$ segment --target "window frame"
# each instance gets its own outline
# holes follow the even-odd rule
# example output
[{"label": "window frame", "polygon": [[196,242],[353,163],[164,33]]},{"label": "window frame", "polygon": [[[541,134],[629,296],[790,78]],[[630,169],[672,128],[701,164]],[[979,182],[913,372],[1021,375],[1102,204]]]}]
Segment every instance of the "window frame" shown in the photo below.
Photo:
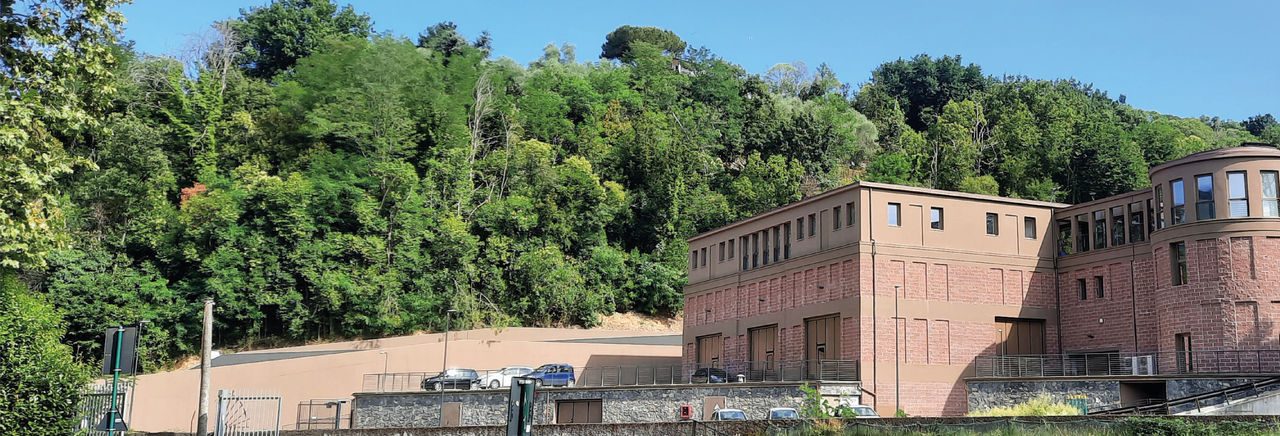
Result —
[{"label": "window frame", "polygon": [[[1201,174],[1195,176],[1196,186],[1196,221],[1216,219],[1216,205],[1214,195],[1215,188],[1212,174]],[[1207,181],[1208,185],[1208,191],[1206,195],[1201,189],[1201,180]],[[1206,196],[1207,199],[1201,198]]]},{"label": "window frame", "polygon": [[1095,288],[1095,298],[1100,299],[1105,299],[1105,276],[1099,275],[1094,276]]},{"label": "window frame", "polygon": [[1172,284],[1174,287],[1188,284],[1189,280],[1187,261],[1186,246],[1185,241],[1170,242],[1169,249],[1169,256],[1171,263],[1171,272]]},{"label": "window frame", "polygon": [[808,215],[808,236],[812,237],[816,236],[817,222],[817,213],[812,213]]},{"label": "window frame", "polygon": [[718,262],[721,263],[725,261],[725,256],[726,242],[722,241],[718,243]]},{"label": "window frame", "polygon": [[1128,220],[1125,214],[1125,206],[1115,206],[1108,209],[1110,216],[1110,245],[1114,247],[1123,245],[1127,243],[1126,228]]},{"label": "window frame", "polygon": [[1076,252],[1079,253],[1087,252],[1092,249],[1091,244],[1091,230],[1089,220],[1090,216],[1087,214],[1076,214],[1073,219],[1075,227],[1076,237]]},{"label": "window frame", "polygon": [[1024,238],[1030,240],[1034,240],[1038,239],[1038,230],[1036,217],[1028,216],[1024,216]]},{"label": "window frame", "polygon": [[891,227],[901,227],[901,203],[889,202],[887,205],[888,220],[887,225]]},{"label": "window frame", "polygon": [[[937,206],[930,206],[930,223],[929,225],[931,230],[942,231],[945,229],[945,213],[944,208]],[[936,217],[934,216],[936,211]]]},{"label": "window frame", "polygon": [[1185,203],[1185,187],[1183,178],[1179,178],[1170,181],[1170,192],[1171,200],[1169,225],[1173,226],[1186,223]]},{"label": "window frame", "polygon": [[1097,210],[1092,212],[1092,216],[1093,246],[1094,249],[1103,249],[1107,248],[1109,240],[1109,228],[1107,224],[1107,210]]},{"label": "window frame", "polygon": [[784,260],[790,259],[791,255],[791,225],[790,220],[782,224],[783,235],[782,236],[784,244],[783,255],[784,253]]},{"label": "window frame", "polygon": [[841,218],[842,206],[834,206],[832,209],[833,222],[832,227],[833,231],[842,229],[842,220]]},{"label": "window frame", "polygon": [[[1267,217],[1280,217],[1280,171],[1268,170],[1260,171],[1260,195],[1262,202],[1262,216]],[[1269,177],[1272,182],[1273,197],[1267,197],[1266,181]]]},{"label": "window frame", "polygon": [[[1129,243],[1139,243],[1145,241],[1146,231],[1148,221],[1142,202],[1132,203],[1127,204],[1129,233],[1128,238]],[[1135,211],[1135,204],[1137,206]]]},{"label": "window frame", "polygon": [[994,212],[986,212],[985,217],[985,234],[989,236],[999,236],[999,214]]},{"label": "window frame", "polygon": [[846,224],[847,227],[852,227],[855,223],[854,202],[849,202],[845,204]]},{"label": "window frame", "polygon": [[1084,301],[1088,300],[1088,293],[1087,280],[1084,278],[1077,278],[1078,290],[1078,297],[1080,301]]},{"label": "window frame", "polygon": [[[1248,177],[1246,171],[1228,171],[1226,174],[1227,178],[1228,198],[1228,218],[1244,218],[1250,216],[1250,210],[1248,202]],[[1239,186],[1241,189],[1240,196],[1236,196],[1235,187],[1237,186],[1232,182],[1235,176],[1240,177]],[[1243,205],[1243,215],[1237,215],[1235,205],[1238,202]]]}]

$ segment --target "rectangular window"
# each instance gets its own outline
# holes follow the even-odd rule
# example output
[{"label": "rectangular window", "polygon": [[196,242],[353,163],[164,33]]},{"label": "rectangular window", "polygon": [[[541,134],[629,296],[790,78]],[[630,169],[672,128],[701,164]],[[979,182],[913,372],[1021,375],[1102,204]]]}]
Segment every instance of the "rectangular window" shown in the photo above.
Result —
[{"label": "rectangular window", "polygon": [[1145,241],[1145,232],[1146,220],[1144,214],[1142,203],[1132,203],[1128,206],[1129,210],[1130,225],[1129,234],[1129,243],[1135,243]]},{"label": "rectangular window", "polygon": [[1239,172],[1228,172],[1227,175],[1229,191],[1229,216],[1233,218],[1246,217],[1249,215],[1247,198],[1246,177],[1245,172],[1241,171]]},{"label": "rectangular window", "polygon": [[1077,232],[1076,230],[1076,249],[1080,252],[1086,252],[1090,250],[1089,237],[1090,233],[1087,215],[1076,215]]},{"label": "rectangular window", "polygon": [[985,223],[987,235],[999,235],[999,218],[998,214],[994,213],[986,213]]},{"label": "rectangular window", "polygon": [[1058,243],[1058,256],[1065,256],[1073,253],[1073,241],[1071,232],[1072,230],[1072,225],[1070,220],[1056,220],[1058,235],[1057,239]]},{"label": "rectangular window", "polygon": [[1170,244],[1170,252],[1172,279],[1172,283],[1174,286],[1186,284],[1188,281],[1188,275],[1185,242],[1176,242]]},{"label": "rectangular window", "polygon": [[1205,220],[1215,218],[1213,191],[1213,182],[1212,175],[1198,175],[1196,178],[1197,194],[1196,203],[1196,220]]},{"label": "rectangular window", "polygon": [[1083,278],[1077,280],[1078,286],[1078,295],[1080,300],[1088,300],[1087,281]]},{"label": "rectangular window", "polygon": [[783,224],[783,233],[782,237],[784,242],[784,249],[783,251],[784,259],[789,259],[791,252],[791,224],[788,222]]},{"label": "rectangular window", "polygon": [[707,247],[706,249],[705,247],[700,249],[700,267],[704,267],[706,266],[707,258]]},{"label": "rectangular window", "polygon": [[755,268],[759,266],[759,233],[751,233],[751,268]]},{"label": "rectangular window", "polygon": [[1105,295],[1104,288],[1104,276],[1094,276],[1095,284],[1095,292],[1096,298],[1102,299]]},{"label": "rectangular window", "polygon": [[846,222],[846,226],[853,226],[855,221],[854,207],[854,203],[850,202],[845,204]]},{"label": "rectangular window", "polygon": [[842,224],[841,213],[842,208],[840,206],[836,206],[831,210],[833,211],[832,216],[833,230],[839,230]]},{"label": "rectangular window", "polygon": [[943,226],[944,212],[942,208],[938,207],[930,207],[930,228],[936,230],[943,230]]},{"label": "rectangular window", "polygon": [[718,245],[718,262],[723,262],[725,259],[725,255],[726,243],[721,241]]},{"label": "rectangular window", "polygon": [[760,231],[761,241],[761,252],[762,250],[761,259],[761,265],[768,265],[770,260],[770,253],[769,234],[768,229]]},{"label": "rectangular window", "polygon": [[1170,225],[1177,225],[1185,222],[1185,191],[1182,179],[1177,179],[1170,182],[1170,187],[1172,199]]},{"label": "rectangular window", "polygon": [[899,203],[888,203],[888,225],[896,227],[900,226],[901,212]]},{"label": "rectangular window", "polygon": [[697,267],[697,250],[695,249],[690,251],[690,269],[696,269]]},{"label": "rectangular window", "polygon": [[804,222],[804,217],[796,219],[797,236],[796,240],[802,240],[805,238],[804,229],[805,229]]},{"label": "rectangular window", "polygon": [[1147,232],[1148,234],[1156,230],[1156,219],[1152,201],[1151,199],[1147,199],[1145,202],[1147,213]]},{"label": "rectangular window", "polygon": [[1036,239],[1037,237],[1036,217],[1024,217],[1024,237],[1027,239]]},{"label": "rectangular window", "polygon": [[1192,346],[1191,333],[1179,333],[1175,335],[1175,371],[1179,373],[1189,373],[1193,372]]},{"label": "rectangular window", "polygon": [[781,258],[782,244],[781,237],[780,226],[774,226],[772,230],[773,238],[773,258],[775,262],[779,261]]},{"label": "rectangular window", "polygon": [[588,399],[586,400],[562,400],[556,401],[556,424],[562,424],[591,423],[602,423],[602,399]]},{"label": "rectangular window", "polygon": [[1094,240],[1094,249],[1101,249],[1106,248],[1107,238],[1107,234],[1106,215],[1105,211],[1095,211],[1093,214]]},{"label": "rectangular window", "polygon": [[812,237],[816,235],[817,223],[816,214],[809,214],[808,219],[808,235]]},{"label": "rectangular window", "polygon": [[1165,199],[1163,195],[1163,188],[1160,184],[1155,187],[1155,199],[1156,203],[1155,216],[1156,221],[1155,228],[1158,229],[1163,229],[1165,226],[1165,217],[1164,213]]},{"label": "rectangular window", "polygon": [[1263,216],[1268,217],[1280,217],[1280,186],[1280,173],[1273,171],[1263,171],[1260,173],[1262,185],[1261,187]]},{"label": "rectangular window", "polygon": [[750,269],[749,260],[750,262],[749,249],[749,238],[746,236],[742,236],[739,243],[741,254],[740,258],[741,260],[741,270],[745,271]]},{"label": "rectangular window", "polygon": [[1116,246],[1125,245],[1125,226],[1124,209],[1122,206],[1119,206],[1111,208],[1111,245]]},{"label": "rectangular window", "polygon": [[731,259],[735,257],[735,240],[731,239],[727,241],[727,250],[728,258]]}]

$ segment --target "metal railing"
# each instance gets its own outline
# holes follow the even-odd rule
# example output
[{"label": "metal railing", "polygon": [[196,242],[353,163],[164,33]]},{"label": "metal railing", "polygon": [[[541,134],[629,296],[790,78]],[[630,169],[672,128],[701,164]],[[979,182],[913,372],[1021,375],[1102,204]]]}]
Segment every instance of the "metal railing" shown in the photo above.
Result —
[{"label": "metal railing", "polygon": [[1220,399],[1225,403],[1232,401],[1232,395],[1242,393],[1250,395],[1256,395],[1264,391],[1267,387],[1280,383],[1280,377],[1274,377],[1268,379],[1240,384],[1219,389],[1212,391],[1199,393],[1176,399],[1145,399],[1129,406],[1088,413],[1092,415],[1119,415],[1150,414],[1167,415],[1173,407],[1188,404],[1195,404],[1198,410],[1208,402],[1215,404],[1222,403],[1211,401]]},{"label": "metal railing", "polygon": [[1216,350],[1181,352],[1092,353],[1024,355],[981,356],[975,357],[975,375],[979,377],[1061,377],[1084,376],[1147,376],[1177,374],[1259,374],[1280,372],[1280,349],[1262,350]]},{"label": "metal railing", "polygon": [[[855,381],[859,380],[858,361],[823,360],[819,361],[790,361],[742,362],[717,365],[706,365],[600,366],[575,368],[575,380],[571,387],[598,387],[672,385],[698,383],[743,383],[821,381]],[[422,390],[422,381],[438,374],[425,372],[401,372],[364,374],[362,382],[362,392],[406,392]],[[499,370],[477,370],[480,379],[485,380],[487,375],[498,374]],[[501,388],[508,388],[507,379],[501,379]],[[472,388],[489,388],[478,383]]]}]

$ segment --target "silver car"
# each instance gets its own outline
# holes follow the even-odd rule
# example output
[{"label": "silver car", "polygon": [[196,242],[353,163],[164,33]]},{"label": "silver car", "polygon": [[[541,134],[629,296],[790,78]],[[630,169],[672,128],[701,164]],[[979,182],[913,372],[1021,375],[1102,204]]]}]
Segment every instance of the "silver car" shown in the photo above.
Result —
[{"label": "silver car", "polygon": [[481,388],[498,389],[511,386],[512,377],[524,376],[533,372],[533,368],[524,366],[512,366],[503,368],[501,370],[489,372],[480,378],[479,385]]},{"label": "silver car", "polygon": [[744,421],[747,419],[745,413],[739,409],[718,409],[712,413],[710,421]]}]

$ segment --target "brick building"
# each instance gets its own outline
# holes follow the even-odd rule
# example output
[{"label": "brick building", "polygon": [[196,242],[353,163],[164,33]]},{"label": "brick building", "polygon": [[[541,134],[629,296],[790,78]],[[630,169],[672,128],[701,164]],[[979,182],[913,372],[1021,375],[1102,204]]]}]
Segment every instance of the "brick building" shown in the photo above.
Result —
[{"label": "brick building", "polygon": [[1199,372],[1264,373],[1280,370],[1280,352],[1258,351],[1276,349],[1280,326],[1280,209],[1277,191],[1280,151],[1270,146],[1249,145],[1200,153],[1151,168],[1151,188],[1075,205],[1070,205],[865,182],[842,187],[691,238],[685,300],[684,363],[691,366],[721,367],[767,381],[772,371],[790,367],[818,379],[849,371],[862,383],[862,399],[885,415],[899,408],[915,415],[955,415],[967,412],[965,380],[977,372],[1076,375],[1151,375]]}]

